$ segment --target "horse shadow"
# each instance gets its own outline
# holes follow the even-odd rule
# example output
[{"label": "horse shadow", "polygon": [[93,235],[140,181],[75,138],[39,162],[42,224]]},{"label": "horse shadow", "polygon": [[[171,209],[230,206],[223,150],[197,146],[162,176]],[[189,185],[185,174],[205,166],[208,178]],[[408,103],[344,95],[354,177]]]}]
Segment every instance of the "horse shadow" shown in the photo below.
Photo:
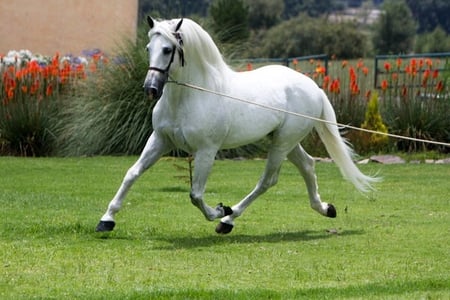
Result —
[{"label": "horse shadow", "polygon": [[303,231],[287,232],[276,232],[265,234],[256,235],[244,234],[216,235],[199,237],[187,236],[165,237],[159,236],[153,238],[164,244],[155,247],[154,250],[167,250],[190,249],[207,247],[232,244],[278,243],[289,242],[304,242],[316,240],[323,240],[333,238],[337,238],[356,235],[360,235],[364,234],[364,230],[343,230],[339,232],[324,230],[301,230]]}]

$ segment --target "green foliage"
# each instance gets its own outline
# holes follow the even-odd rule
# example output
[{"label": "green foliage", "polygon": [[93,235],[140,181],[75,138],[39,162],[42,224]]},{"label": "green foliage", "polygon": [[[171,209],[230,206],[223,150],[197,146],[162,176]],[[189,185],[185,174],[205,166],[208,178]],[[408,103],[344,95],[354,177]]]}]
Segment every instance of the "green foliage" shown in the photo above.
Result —
[{"label": "green foliage", "polygon": [[[6,299],[167,299],[447,299],[450,294],[450,261],[448,257],[448,196],[450,192],[448,166],[423,164],[389,165],[368,164],[359,166],[367,173],[380,171],[385,180],[377,186],[378,191],[366,199],[342,178],[334,164],[317,163],[316,167],[322,199],[336,204],[339,217],[332,219],[320,216],[310,208],[303,182],[296,168],[287,162],[283,166],[278,184],[250,206],[244,215],[237,219],[234,231],[229,236],[219,236],[214,233],[215,222],[207,222],[199,211],[190,203],[188,184],[175,177],[173,163],[187,163],[179,160],[163,159],[151,169],[133,186],[119,214],[115,231],[109,234],[95,234],[94,228],[124,174],[137,157],[53,158],[40,159],[0,157],[0,175],[1,180],[0,209],[0,298]],[[211,174],[205,199],[211,204],[222,202],[227,205],[235,203],[252,189],[264,167],[264,160],[217,161]]]},{"label": "green foliage", "polygon": [[283,15],[285,19],[293,18],[302,13],[306,13],[308,15],[312,17],[318,17],[324,14],[328,14],[334,10],[340,7],[338,1],[328,0],[317,0],[313,1],[309,0],[285,0],[285,9]]},{"label": "green foliage", "polygon": [[146,74],[148,62],[147,53],[143,50],[148,38],[142,33],[137,44],[131,41],[123,47],[120,54],[121,62],[117,64],[109,64],[96,76],[90,77],[84,85],[67,105],[62,122],[62,129],[59,134],[61,154],[66,155],[130,154],[139,153],[143,148],[152,130],[151,119],[153,103],[149,101],[142,89],[142,84]]},{"label": "green foliage", "polygon": [[[378,102],[378,94],[375,90],[371,95],[367,108],[365,115],[365,119],[360,128],[376,131],[382,133],[388,133],[387,127],[383,122],[382,117],[380,113]],[[388,137],[384,135],[362,132],[358,133],[359,138],[355,140],[357,144],[361,149],[357,151],[366,153],[371,152],[378,152],[382,150],[387,150],[388,141]]]},{"label": "green foliage", "polygon": [[246,0],[246,3],[249,9],[249,26],[252,30],[256,30],[260,29],[269,28],[275,25],[281,21],[281,16],[284,9],[284,4],[282,1],[264,0]]},{"label": "green foliage", "polygon": [[404,0],[386,0],[383,5],[384,10],[376,24],[373,39],[373,43],[375,50],[378,54],[392,54],[409,53],[413,48],[414,37],[416,32],[416,25],[409,8]]},{"label": "green foliage", "polygon": [[450,33],[450,20],[449,16],[450,12],[450,2],[447,0],[406,0],[411,10],[415,20],[417,20],[418,24],[418,32],[421,33],[429,32],[433,31],[436,27],[440,27],[444,29],[447,33]]},{"label": "green foliage", "polygon": [[358,57],[364,56],[367,48],[365,35],[358,30],[356,24],[352,23],[331,23],[322,18],[311,18],[305,15],[302,15],[298,17],[282,23],[269,29],[263,38],[259,38],[260,46],[256,45],[251,55],[254,57],[291,57],[323,53],[341,58]]},{"label": "green foliage", "polygon": [[56,126],[59,112],[61,108],[61,104],[54,99],[45,99],[41,101],[27,97],[19,97],[5,105],[0,104],[0,154],[7,155],[32,156],[47,156],[53,154],[56,140],[55,135],[57,128]]},{"label": "green foliage", "polygon": [[442,52],[446,52],[450,51],[450,36],[441,28],[443,27],[437,26],[432,32],[419,35],[417,37],[415,45],[415,53],[429,53]]},{"label": "green foliage", "polygon": [[248,16],[248,9],[243,0],[215,0],[210,7],[210,12],[212,19],[212,28],[216,34],[220,42],[225,43],[233,43],[245,41],[249,37]]},{"label": "green foliage", "polygon": [[[447,114],[450,110],[450,98],[442,93],[423,93],[408,95],[401,95],[395,96],[395,91],[390,91],[388,95],[386,92],[383,96],[384,99],[382,107],[382,112],[391,133],[414,138],[443,142],[450,142],[450,119]],[[404,140],[396,140],[396,147],[398,150],[411,152],[432,149],[439,149],[445,152],[445,147],[427,144],[420,142]]]}]

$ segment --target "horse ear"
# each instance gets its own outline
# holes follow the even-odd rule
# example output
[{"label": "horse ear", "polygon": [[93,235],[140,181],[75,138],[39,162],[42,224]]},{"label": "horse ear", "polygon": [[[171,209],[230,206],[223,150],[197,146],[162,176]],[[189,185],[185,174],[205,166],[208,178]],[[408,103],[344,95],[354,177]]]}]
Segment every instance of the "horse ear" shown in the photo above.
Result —
[{"label": "horse ear", "polygon": [[176,26],[175,31],[176,32],[179,30],[183,22],[183,17],[178,23]]},{"label": "horse ear", "polygon": [[154,26],[154,23],[153,19],[149,16],[147,16],[147,21],[150,28],[151,30]]}]

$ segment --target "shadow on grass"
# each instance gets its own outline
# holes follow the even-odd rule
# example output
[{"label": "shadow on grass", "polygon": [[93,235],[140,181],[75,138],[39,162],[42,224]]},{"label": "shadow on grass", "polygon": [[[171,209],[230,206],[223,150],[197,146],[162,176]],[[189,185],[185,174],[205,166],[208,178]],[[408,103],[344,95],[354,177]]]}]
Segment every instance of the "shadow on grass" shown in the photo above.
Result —
[{"label": "shadow on grass", "polygon": [[152,289],[132,292],[125,295],[114,293],[107,295],[101,295],[109,299],[123,299],[127,298],[138,299],[241,299],[326,299],[368,298],[381,299],[394,297],[394,299],[398,297],[403,299],[414,298],[433,298],[433,294],[439,299],[450,292],[450,279],[443,279],[425,278],[420,280],[400,281],[372,282],[364,284],[358,284],[342,287],[328,287],[302,288],[277,291],[262,289],[235,290],[231,289],[207,290],[197,289],[176,290],[160,289]]},{"label": "shadow on grass", "polygon": [[188,236],[181,236],[175,237],[171,236],[165,237],[158,236],[153,239],[164,242],[165,246],[156,247],[155,250],[186,249],[215,246],[223,244],[239,244],[262,243],[273,243],[292,242],[318,240],[336,237],[341,237],[364,234],[364,230],[352,230],[344,231],[338,234],[331,234],[325,231],[321,231],[303,230],[305,231],[289,232],[279,232],[257,235],[241,234],[233,235],[233,233],[225,236],[221,235],[214,235],[202,237]]}]

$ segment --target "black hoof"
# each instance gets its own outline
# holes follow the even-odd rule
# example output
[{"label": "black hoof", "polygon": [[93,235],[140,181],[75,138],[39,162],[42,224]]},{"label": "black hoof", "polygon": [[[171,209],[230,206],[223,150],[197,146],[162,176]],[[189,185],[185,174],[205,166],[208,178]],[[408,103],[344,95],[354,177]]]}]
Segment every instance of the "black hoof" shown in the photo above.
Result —
[{"label": "black hoof", "polygon": [[334,218],[336,218],[337,214],[336,208],[331,204],[328,204],[327,213],[327,217]]},{"label": "black hoof", "polygon": [[113,230],[115,226],[115,222],[113,221],[100,221],[96,228],[96,232],[106,232],[111,231]]},{"label": "black hoof", "polygon": [[216,226],[215,232],[219,234],[227,234],[231,232],[234,226],[233,225],[221,222]]}]

